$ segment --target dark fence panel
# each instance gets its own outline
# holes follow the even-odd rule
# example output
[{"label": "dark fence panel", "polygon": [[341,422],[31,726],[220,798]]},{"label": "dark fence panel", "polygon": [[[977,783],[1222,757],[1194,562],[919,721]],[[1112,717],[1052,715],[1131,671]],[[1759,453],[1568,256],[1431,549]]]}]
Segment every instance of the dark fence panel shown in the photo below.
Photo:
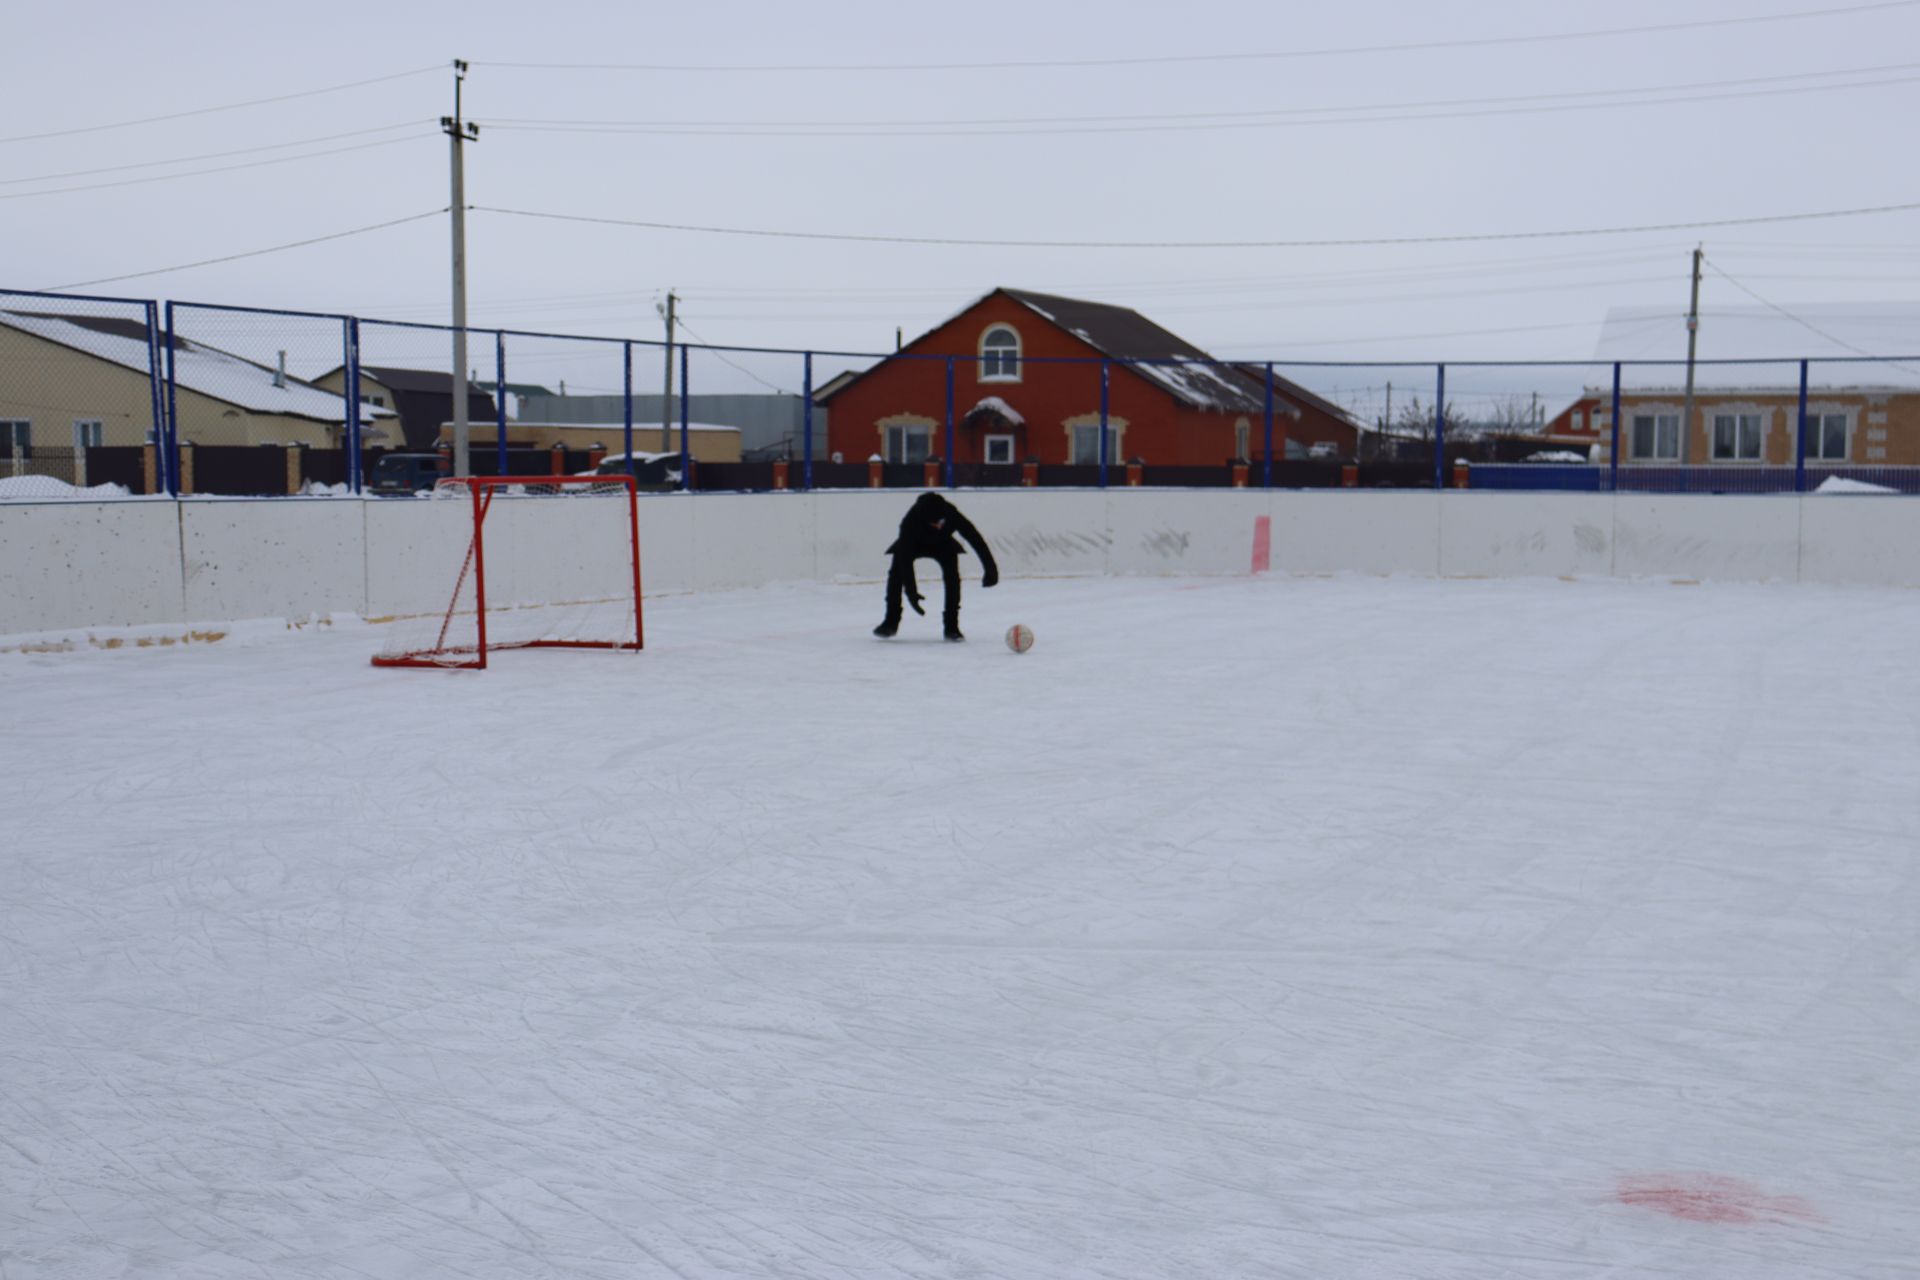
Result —
[{"label": "dark fence panel", "polygon": [[134,494],[147,493],[146,466],[144,445],[92,447],[86,451],[86,481],[89,486],[111,483],[120,484]]},{"label": "dark fence panel", "polygon": [[[1232,483],[1232,469],[1227,463],[1216,466],[1141,466],[1142,484],[1147,485],[1175,487],[1229,487]],[[1108,486],[1125,485],[1127,477],[1126,467],[1109,467]],[[1253,472],[1249,469],[1247,484],[1256,483]]]},{"label": "dark fence panel", "polygon": [[[772,462],[698,462],[694,468],[694,488],[703,491],[760,491],[773,489],[774,468]],[[790,466],[788,484],[792,486],[798,484],[797,466]]]},{"label": "dark fence panel", "polygon": [[954,482],[959,487],[1016,487],[1022,484],[1023,468],[1017,464],[1004,464],[956,463],[953,468]]},{"label": "dark fence panel", "polygon": [[[813,487],[835,489],[868,488],[870,483],[868,463],[854,463],[814,462],[811,469]],[[794,484],[798,487],[805,464],[796,463],[790,475]]]},{"label": "dark fence panel", "polygon": [[1431,462],[1392,461],[1358,464],[1358,482],[1360,487],[1379,488],[1420,488],[1431,489],[1433,485],[1433,472]]},{"label": "dark fence panel", "polygon": [[[1282,488],[1329,488],[1344,485],[1343,464],[1336,461],[1276,461],[1273,467],[1273,485]],[[1255,479],[1251,483],[1262,483],[1264,476],[1264,461],[1256,461],[1249,470]]]},{"label": "dark fence panel", "polygon": [[287,449],[276,445],[193,445],[191,449],[190,473],[193,493],[232,496],[273,496],[287,494]]}]

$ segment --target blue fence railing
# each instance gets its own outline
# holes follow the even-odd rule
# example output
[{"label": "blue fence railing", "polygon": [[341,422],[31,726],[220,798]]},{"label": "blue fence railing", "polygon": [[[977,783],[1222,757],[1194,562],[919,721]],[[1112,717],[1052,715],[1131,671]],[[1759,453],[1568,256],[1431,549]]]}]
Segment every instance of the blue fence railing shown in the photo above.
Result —
[{"label": "blue fence railing", "polygon": [[[688,490],[894,486],[1110,485],[1519,489],[1544,491],[1751,494],[1837,490],[1920,493],[1920,356],[1698,361],[1221,361],[1206,357],[1036,356],[1009,350],[860,352],[736,346],[469,327],[459,345],[449,325],[229,305],[0,290],[0,476],[37,473],[167,495],[399,492],[437,469],[385,463],[390,454],[438,454],[457,471],[454,439],[464,433],[475,472],[622,469],[654,486]],[[894,366],[901,400],[871,422],[833,421],[832,395],[882,365]],[[1049,406],[1046,421],[1026,422],[1019,404]]]}]

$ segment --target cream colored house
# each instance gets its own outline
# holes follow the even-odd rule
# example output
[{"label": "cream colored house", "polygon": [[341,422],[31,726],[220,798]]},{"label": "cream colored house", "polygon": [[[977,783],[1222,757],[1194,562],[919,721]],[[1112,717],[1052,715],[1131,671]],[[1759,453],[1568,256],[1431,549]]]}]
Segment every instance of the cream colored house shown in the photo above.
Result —
[{"label": "cream colored house", "polygon": [[[1623,389],[1621,399],[1620,464],[1673,466],[1685,459],[1693,465],[1791,466],[1795,463],[1799,397],[1798,386],[1695,387],[1692,417],[1683,441],[1681,426],[1687,404],[1684,386]],[[1920,389],[1896,386],[1840,385],[1808,387],[1806,464],[1811,467],[1920,466]],[[1548,434],[1556,443],[1589,446],[1594,462],[1608,462],[1612,437],[1611,388],[1592,387],[1551,421]]]},{"label": "cream colored house", "polygon": [[[0,310],[0,423],[8,424],[0,445],[23,442],[31,452],[145,444],[155,434],[154,396],[145,323],[130,317]],[[346,418],[346,400],[275,369],[187,339],[176,339],[174,403],[180,441],[203,445],[301,444],[317,448],[341,448]],[[386,445],[392,412],[372,406],[360,407],[364,443]]]}]

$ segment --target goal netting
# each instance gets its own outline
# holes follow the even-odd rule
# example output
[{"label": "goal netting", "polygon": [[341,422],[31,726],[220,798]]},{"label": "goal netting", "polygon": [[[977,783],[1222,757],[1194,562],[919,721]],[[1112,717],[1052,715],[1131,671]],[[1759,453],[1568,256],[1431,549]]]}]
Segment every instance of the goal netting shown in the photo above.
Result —
[{"label": "goal netting", "polygon": [[643,644],[637,505],[634,483],[629,476],[556,477],[477,477],[443,480],[410,516],[408,567],[427,575],[423,589],[440,603],[424,612],[392,622],[384,649],[372,659],[376,666],[485,668],[489,654],[504,649],[543,647],[639,650]]}]

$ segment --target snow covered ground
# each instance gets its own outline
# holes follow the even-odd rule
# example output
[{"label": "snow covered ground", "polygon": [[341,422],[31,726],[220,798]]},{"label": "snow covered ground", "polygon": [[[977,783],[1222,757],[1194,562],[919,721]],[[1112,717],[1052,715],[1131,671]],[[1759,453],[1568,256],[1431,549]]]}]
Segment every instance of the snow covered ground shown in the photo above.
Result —
[{"label": "snow covered ground", "polygon": [[[968,593],[966,646],[942,645],[927,618],[878,642],[879,587],[810,586],[650,600],[646,654],[508,653],[487,673],[373,670],[374,627],[163,649],[0,655],[0,771],[11,791],[0,862],[0,1277],[34,1277],[1115,1277],[1911,1277],[1920,1245],[1920,591],[1627,582],[1258,579],[1015,581]],[[997,638],[1016,619],[1038,634],[1024,657]]]}]

